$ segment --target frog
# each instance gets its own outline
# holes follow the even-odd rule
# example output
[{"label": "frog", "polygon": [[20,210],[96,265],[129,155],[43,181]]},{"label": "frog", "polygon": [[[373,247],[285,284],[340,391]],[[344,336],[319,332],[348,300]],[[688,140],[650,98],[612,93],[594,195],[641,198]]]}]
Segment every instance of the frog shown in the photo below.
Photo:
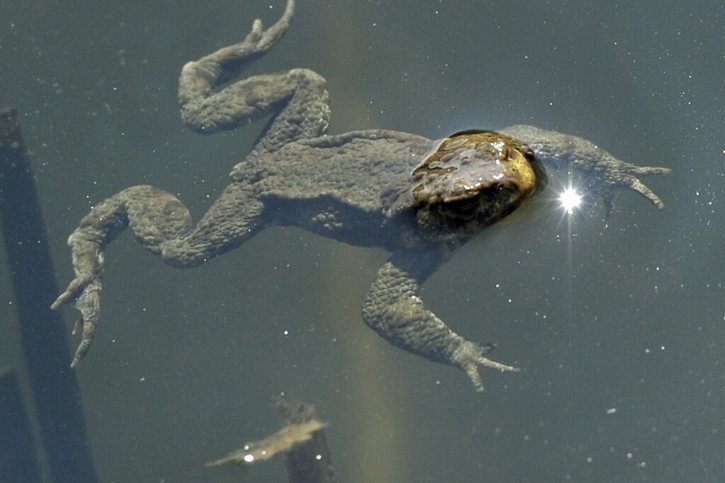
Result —
[{"label": "frog", "polygon": [[295,9],[295,0],[288,0],[280,18],[267,29],[258,18],[244,39],[182,66],[177,94],[183,122],[194,131],[205,134],[234,129],[267,116],[270,120],[243,160],[233,167],[228,185],[196,224],[186,206],[173,194],[148,184],[129,187],[95,205],[68,238],[75,277],[52,304],[54,311],[71,304],[81,313],[73,331],[81,336],[70,366],[76,368],[90,349],[100,317],[105,247],[128,228],[141,246],[175,268],[195,268],[237,248],[269,226],[294,226],[354,246],[383,248],[391,255],[377,272],[362,305],[362,320],[385,340],[399,348],[429,360],[458,368],[466,373],[476,391],[483,391],[481,368],[516,373],[520,368],[491,359],[489,353],[495,344],[475,342],[456,332],[430,309],[421,298],[421,285],[466,243],[519,208],[546,188],[549,171],[564,169],[586,181],[587,193],[611,207],[616,190],[632,189],[661,210],[663,202],[638,176],[669,174],[669,168],[635,165],[621,160],[584,138],[526,125],[516,125],[497,130],[471,129],[438,139],[393,130],[373,129],[328,135],[330,110],[325,78],[310,69],[296,68],[283,72],[240,77],[246,68],[269,52],[289,29]]}]

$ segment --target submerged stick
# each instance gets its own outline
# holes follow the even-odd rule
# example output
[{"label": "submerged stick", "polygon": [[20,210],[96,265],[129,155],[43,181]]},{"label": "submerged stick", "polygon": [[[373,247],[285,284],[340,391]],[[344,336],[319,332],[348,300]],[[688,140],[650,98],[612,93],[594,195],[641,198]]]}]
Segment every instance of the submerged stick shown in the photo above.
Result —
[{"label": "submerged stick", "polygon": [[215,461],[206,464],[209,466],[218,466],[232,463],[239,464],[252,464],[257,462],[271,459],[280,454],[286,453],[292,450],[296,447],[311,440],[314,432],[318,431],[328,425],[320,420],[312,420],[307,422],[298,424],[289,424],[278,431],[267,437],[258,441],[246,443],[243,447],[228,454],[224,457]]},{"label": "submerged stick", "polygon": [[335,483],[334,473],[332,467],[331,454],[327,445],[324,429],[328,424],[318,419],[314,406],[298,401],[288,401],[280,399],[275,403],[287,424],[277,432],[259,441],[251,442],[219,459],[206,464],[209,466],[218,466],[232,464],[247,466],[262,461],[268,460],[282,454],[286,455],[286,467],[290,483]]},{"label": "submerged stick", "polygon": [[50,303],[58,292],[39,201],[29,158],[22,138],[15,109],[0,109],[0,222],[19,324],[19,344],[25,364],[25,374],[33,396],[45,458],[52,481],[56,483],[88,483],[97,481],[86,434],[80,392],[75,375],[66,365],[70,356],[62,317],[49,309]]}]

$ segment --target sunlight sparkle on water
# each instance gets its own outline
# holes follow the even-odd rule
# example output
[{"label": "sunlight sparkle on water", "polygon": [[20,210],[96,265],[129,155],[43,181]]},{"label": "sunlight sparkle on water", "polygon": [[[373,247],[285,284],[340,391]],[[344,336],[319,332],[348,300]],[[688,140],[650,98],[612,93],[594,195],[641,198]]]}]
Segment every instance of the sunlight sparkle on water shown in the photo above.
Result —
[{"label": "sunlight sparkle on water", "polygon": [[567,214],[571,214],[581,205],[582,201],[582,196],[577,190],[570,186],[560,193],[559,198],[560,205],[564,209]]}]

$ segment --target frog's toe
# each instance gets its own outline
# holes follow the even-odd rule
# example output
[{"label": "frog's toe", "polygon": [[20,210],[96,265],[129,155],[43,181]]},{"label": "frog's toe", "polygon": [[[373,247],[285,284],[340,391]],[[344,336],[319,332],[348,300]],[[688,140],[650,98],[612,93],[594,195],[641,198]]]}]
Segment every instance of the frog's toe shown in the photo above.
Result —
[{"label": "frog's toe", "polygon": [[86,354],[91,346],[96,328],[100,315],[100,300],[101,284],[100,279],[96,278],[87,286],[84,289],[74,302],[75,307],[80,311],[81,316],[76,322],[73,330],[73,334],[81,331],[81,340],[77,348],[71,363],[72,368],[77,367],[81,360]]},{"label": "frog's toe", "polygon": [[58,296],[56,300],[52,303],[51,308],[53,310],[58,310],[63,306],[70,302],[78,296],[92,280],[91,276],[78,276],[71,281],[65,291]]},{"label": "frog's toe", "polygon": [[474,386],[477,392],[482,392],[484,388],[479,372],[479,366],[485,367],[498,370],[502,372],[519,372],[518,368],[500,363],[484,357],[483,354],[491,350],[492,344],[482,346],[469,341],[464,341],[454,353],[452,357],[452,362],[466,372]]},{"label": "frog's toe", "polygon": [[639,193],[653,203],[656,207],[660,209],[664,208],[664,204],[658,196],[637,177],[639,176],[662,175],[671,173],[671,169],[662,167],[640,166],[627,163],[622,163],[617,171],[619,171],[615,178],[615,183],[633,190]]},{"label": "frog's toe", "polygon": [[[77,348],[70,366],[72,368],[76,368],[79,364],[82,358],[85,356],[89,349],[93,340],[92,331],[89,333],[92,335],[87,335],[86,329],[83,329],[83,333],[81,341]],[[76,326],[85,326],[80,319],[76,322]],[[76,332],[74,329],[74,333]]]},{"label": "frog's toe", "polygon": [[217,63],[227,60],[244,59],[251,55],[255,55],[263,54],[272,48],[281,38],[289,27],[293,18],[295,4],[294,0],[288,0],[285,11],[278,21],[268,28],[266,28],[260,19],[255,19],[249,32],[243,41],[238,43],[221,49],[211,55],[211,58]]},{"label": "frog's toe", "polygon": [[646,198],[652,202],[658,209],[664,209],[664,204],[658,196],[649,188],[637,178],[632,176],[627,179],[627,186],[631,189],[639,193]]},{"label": "frog's toe", "polygon": [[[295,8],[295,0],[288,0],[285,10],[279,20],[273,25],[261,33],[259,45],[265,50],[269,49],[273,45],[278,41],[289,27],[291,23]],[[260,24],[260,32],[262,28]]]},{"label": "frog's toe", "polygon": [[256,45],[259,41],[262,36],[263,30],[263,22],[259,19],[255,19],[253,22],[252,27],[249,33],[242,43],[247,44]]}]

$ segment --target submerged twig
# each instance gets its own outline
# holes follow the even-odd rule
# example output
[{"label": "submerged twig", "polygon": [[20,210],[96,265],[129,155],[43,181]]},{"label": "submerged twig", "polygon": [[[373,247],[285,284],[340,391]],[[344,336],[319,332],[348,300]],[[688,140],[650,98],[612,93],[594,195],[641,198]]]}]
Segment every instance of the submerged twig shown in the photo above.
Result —
[{"label": "submerged twig", "polygon": [[247,443],[242,447],[213,462],[207,463],[207,466],[218,466],[230,464],[248,466],[260,461],[268,460],[280,454],[285,454],[289,483],[335,483],[330,451],[327,445],[324,429],[328,424],[318,418],[314,406],[300,401],[291,401],[280,399],[275,402],[286,424],[281,430],[259,441]]},{"label": "submerged twig", "polygon": [[302,444],[311,440],[313,433],[326,427],[327,423],[314,419],[307,422],[296,424],[290,424],[273,434],[261,440],[247,443],[241,448],[232,452],[220,459],[207,463],[207,466],[218,466],[232,463],[241,464],[252,464],[256,462],[270,459],[281,453],[285,453]]}]

